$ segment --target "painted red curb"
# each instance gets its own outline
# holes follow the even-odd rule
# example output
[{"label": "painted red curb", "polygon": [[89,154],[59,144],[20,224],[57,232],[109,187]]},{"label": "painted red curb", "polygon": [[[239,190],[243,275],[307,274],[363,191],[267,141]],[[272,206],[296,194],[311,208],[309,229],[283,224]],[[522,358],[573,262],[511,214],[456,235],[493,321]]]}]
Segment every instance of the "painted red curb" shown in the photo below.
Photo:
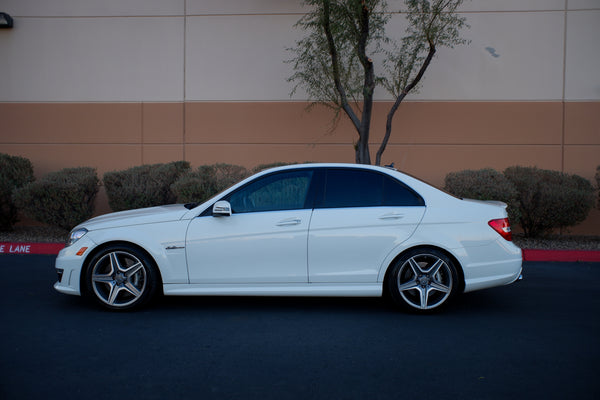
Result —
[{"label": "painted red curb", "polygon": [[[562,262],[600,262],[600,251],[561,250],[522,249],[523,261],[539,261]],[[44,243],[0,242],[0,254],[36,254],[57,255],[59,251],[66,246],[62,243]]]},{"label": "painted red curb", "polygon": [[61,249],[65,247],[65,243],[25,243],[21,242],[17,243],[11,242],[0,242],[0,254],[39,254],[54,255],[58,254]]},{"label": "painted red curb", "polygon": [[566,262],[600,262],[600,251],[563,250],[549,250],[527,249],[522,249],[523,261],[543,261]]}]

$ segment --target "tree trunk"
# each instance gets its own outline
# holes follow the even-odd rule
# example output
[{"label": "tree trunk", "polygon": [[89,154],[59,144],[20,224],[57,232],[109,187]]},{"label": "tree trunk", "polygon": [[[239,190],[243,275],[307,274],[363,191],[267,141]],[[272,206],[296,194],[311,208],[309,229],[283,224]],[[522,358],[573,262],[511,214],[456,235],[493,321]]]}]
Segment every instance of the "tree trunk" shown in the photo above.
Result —
[{"label": "tree trunk", "polygon": [[370,165],[371,163],[369,147],[368,139],[364,141],[364,135],[359,133],[359,139],[356,144],[355,157],[355,162],[358,164],[365,164]]},{"label": "tree trunk", "polygon": [[370,11],[363,1],[360,19],[360,34],[357,48],[358,56],[364,70],[363,93],[363,109],[360,122],[359,135],[359,140],[357,146],[357,158],[356,162],[362,164],[371,164],[369,148],[370,125],[371,121],[373,104],[373,98],[375,86],[375,80],[373,63],[372,59],[367,56],[366,49],[369,33]]}]

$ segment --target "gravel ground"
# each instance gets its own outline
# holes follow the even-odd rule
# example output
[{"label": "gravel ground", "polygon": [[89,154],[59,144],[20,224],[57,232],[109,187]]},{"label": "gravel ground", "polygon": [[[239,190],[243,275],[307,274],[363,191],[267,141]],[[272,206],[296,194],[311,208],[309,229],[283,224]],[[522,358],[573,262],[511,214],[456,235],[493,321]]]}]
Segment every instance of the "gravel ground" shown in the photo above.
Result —
[{"label": "gravel ground", "polygon": [[[516,245],[522,248],[529,249],[577,250],[596,250],[600,251],[600,236],[571,236],[567,235],[561,236],[557,235],[539,239],[533,239],[525,238],[521,235],[515,234],[513,238]],[[43,226],[17,226],[13,232],[0,232],[0,242],[65,242],[68,232],[59,228]]]},{"label": "gravel ground", "polygon": [[585,236],[555,235],[543,238],[526,238],[520,235],[514,235],[513,240],[517,246],[526,249],[562,250],[595,250],[600,251],[600,236]]},{"label": "gravel ground", "polygon": [[0,232],[0,242],[57,242],[65,242],[69,233],[61,228],[45,226],[16,226],[12,232]]}]

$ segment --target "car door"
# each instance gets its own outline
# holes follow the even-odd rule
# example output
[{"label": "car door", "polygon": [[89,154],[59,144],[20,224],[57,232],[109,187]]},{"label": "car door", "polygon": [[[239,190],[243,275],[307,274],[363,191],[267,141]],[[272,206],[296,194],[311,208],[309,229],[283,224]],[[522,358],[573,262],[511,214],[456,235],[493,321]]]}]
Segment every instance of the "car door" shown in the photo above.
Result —
[{"label": "car door", "polygon": [[383,261],[391,251],[411,236],[424,215],[425,207],[423,199],[416,193],[402,183],[388,175],[376,171],[347,168],[327,169],[324,190],[314,210],[309,233],[309,283],[345,283],[376,282]]},{"label": "car door", "polygon": [[309,169],[299,169],[276,173],[260,177],[222,199],[231,203],[232,216],[222,216],[202,215],[191,221],[187,232],[186,249],[190,283],[284,283],[307,282],[307,238],[313,203],[313,196],[311,186],[313,171]]}]

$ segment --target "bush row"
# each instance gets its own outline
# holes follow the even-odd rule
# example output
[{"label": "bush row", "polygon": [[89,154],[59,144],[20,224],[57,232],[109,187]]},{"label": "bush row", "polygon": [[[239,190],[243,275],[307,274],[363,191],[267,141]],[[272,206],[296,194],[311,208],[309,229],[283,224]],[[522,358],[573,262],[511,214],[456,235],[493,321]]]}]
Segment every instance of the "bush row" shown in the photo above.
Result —
[{"label": "bush row", "polygon": [[[596,200],[592,184],[583,177],[530,167],[510,167],[502,173],[492,169],[470,170],[450,173],[446,176],[445,185],[447,191],[460,197],[487,200],[499,200],[508,204],[508,212],[512,221],[521,225],[527,236],[539,236],[557,228],[572,226],[584,220]],[[0,153],[0,230],[10,230],[17,219],[17,210],[21,210],[29,217],[44,223],[69,229],[92,216],[95,197],[98,191],[99,180],[93,167],[69,168],[46,175],[36,182],[33,178],[33,169],[29,160]],[[116,211],[174,203],[201,202],[254,173],[264,169],[285,164],[279,163],[261,165],[250,171],[239,165],[221,164],[203,165],[192,171],[188,162],[179,161],[163,164],[142,165],[124,170],[104,173],[103,180],[111,209]],[[600,165],[594,177],[600,187]]]},{"label": "bush row", "polygon": [[[35,182],[33,176],[33,167],[28,159],[0,154],[0,230],[9,231],[17,221],[17,211],[21,210],[28,217],[41,222],[68,230],[92,216],[95,197],[98,191],[99,181],[95,170],[91,168],[69,168],[48,174]],[[166,204],[204,201],[221,191],[256,172],[282,163],[260,166],[251,171],[241,166],[225,164],[202,165],[192,172],[189,162],[179,161],[169,163],[138,166],[124,170],[105,173],[102,179],[107,193],[109,205],[113,211],[118,211],[162,205]]]},{"label": "bush row", "polygon": [[[555,229],[563,228],[576,225],[586,219],[595,202],[595,189],[589,181],[577,175],[572,175],[555,171],[539,169],[534,167],[524,167],[517,166],[508,168],[502,173],[489,169],[460,171],[448,174],[445,180],[445,190],[457,196],[475,199],[504,201],[508,206],[509,218],[515,223],[519,223],[527,237],[534,237],[544,235]],[[595,178],[600,179],[598,171]]]}]

